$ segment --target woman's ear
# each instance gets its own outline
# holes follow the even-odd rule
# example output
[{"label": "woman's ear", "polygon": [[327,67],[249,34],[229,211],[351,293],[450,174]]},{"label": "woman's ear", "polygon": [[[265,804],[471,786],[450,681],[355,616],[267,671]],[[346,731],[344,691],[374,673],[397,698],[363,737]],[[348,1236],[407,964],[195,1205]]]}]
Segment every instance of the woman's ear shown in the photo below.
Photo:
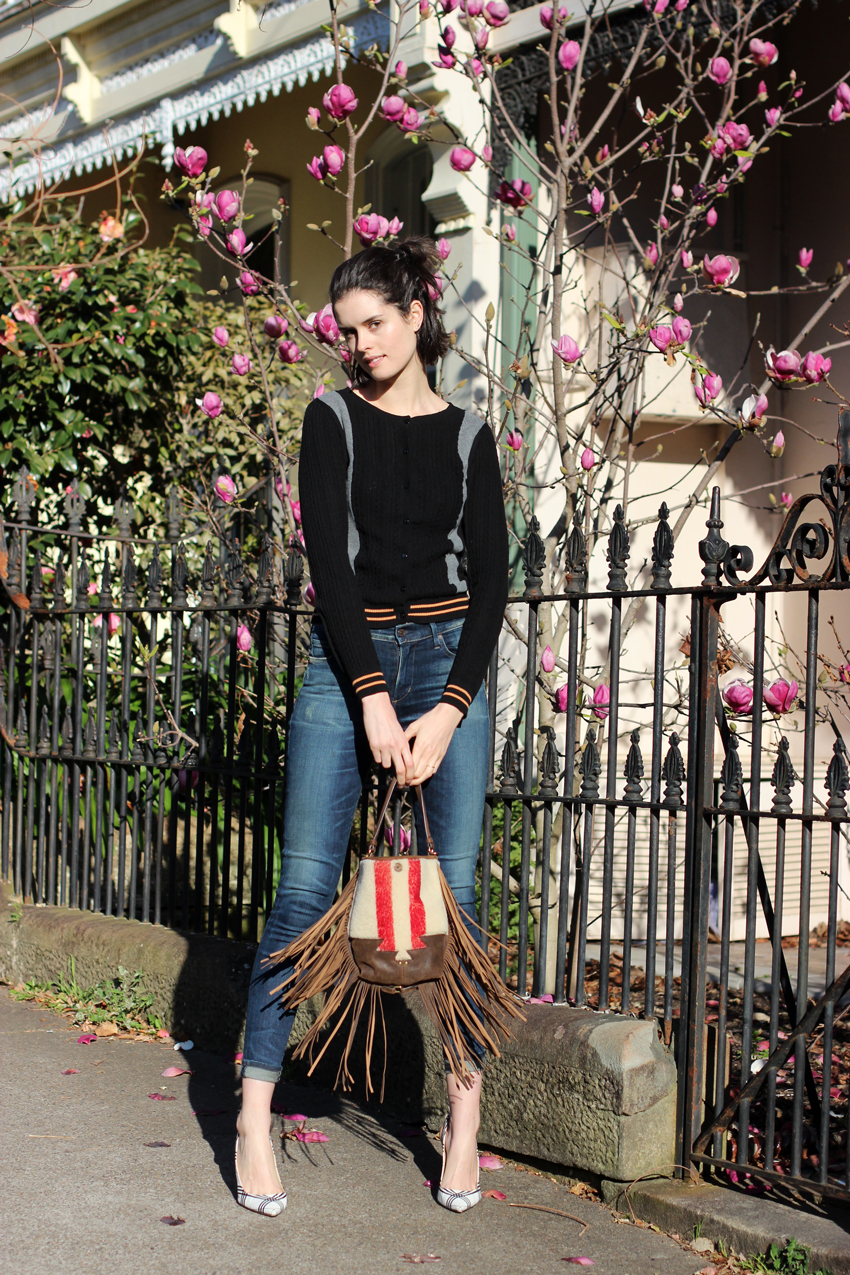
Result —
[{"label": "woman's ear", "polygon": [[422,301],[415,299],[410,302],[410,308],[408,314],[408,321],[412,326],[416,333],[421,327],[424,320],[424,307]]}]

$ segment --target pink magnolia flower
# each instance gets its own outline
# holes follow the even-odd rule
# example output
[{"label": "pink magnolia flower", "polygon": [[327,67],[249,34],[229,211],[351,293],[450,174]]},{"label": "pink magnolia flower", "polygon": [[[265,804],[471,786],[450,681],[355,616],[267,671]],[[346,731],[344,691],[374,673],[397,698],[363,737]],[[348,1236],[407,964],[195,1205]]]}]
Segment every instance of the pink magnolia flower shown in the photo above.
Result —
[{"label": "pink magnolia flower", "polygon": [[[540,11],[540,21],[544,28],[551,30],[554,22],[554,12],[552,6],[544,5]],[[569,14],[569,10],[564,7],[560,7],[558,11],[558,20],[562,22],[568,18]]]},{"label": "pink magnolia flower", "polygon": [[299,525],[301,524],[301,504],[300,500],[291,500],[290,503],[295,523]]},{"label": "pink magnolia flower", "polygon": [[409,106],[405,111],[401,119],[397,122],[398,126],[402,131],[412,133],[418,131],[420,124],[420,120],[419,113],[415,107]]},{"label": "pink magnolia flower", "polygon": [[485,144],[482,149],[481,157],[484,163],[488,164],[492,161],[493,153],[492,146],[489,144]]},{"label": "pink magnolia flower", "polygon": [[323,96],[323,105],[328,114],[334,119],[339,121],[343,120],[352,113],[358,107],[358,99],[351,88],[343,84],[336,84]]},{"label": "pink magnolia flower", "polygon": [[790,508],[793,502],[793,497],[791,493],[783,491],[780,496],[780,502],[786,509]]},{"label": "pink magnolia flower", "polygon": [[551,341],[552,348],[560,359],[566,364],[573,364],[579,360],[585,352],[571,336],[565,334],[561,336],[557,342]]},{"label": "pink magnolia flower", "polygon": [[226,189],[219,192],[215,200],[215,205],[219,218],[224,222],[228,222],[234,219],[239,212],[240,202],[238,194],[231,190]]},{"label": "pink magnolia flower", "polygon": [[818,353],[810,351],[804,357],[800,365],[800,372],[807,382],[818,383],[826,379],[831,369],[831,360]]},{"label": "pink magnolia flower", "polygon": [[694,388],[696,396],[702,407],[708,407],[719,394],[722,388],[722,378],[718,375],[708,373],[703,379],[701,384],[695,384]]},{"label": "pink magnolia flower", "polygon": [[438,45],[438,61],[433,64],[436,66],[445,69],[452,69],[455,67],[457,60],[453,54],[446,50],[444,46]]},{"label": "pink magnolia flower", "polygon": [[331,345],[335,344],[339,340],[340,332],[334,316],[332,307],[329,302],[316,316],[314,327],[316,337],[320,342]]},{"label": "pink magnolia flower", "polygon": [[772,129],[777,125],[781,116],[781,108],[776,107],[766,109],[765,113],[765,117],[768,127]]},{"label": "pink magnolia flower", "polygon": [[122,238],[124,234],[124,226],[119,220],[112,216],[106,216],[101,222],[98,228],[98,233],[101,240],[104,244],[111,242],[116,239]]},{"label": "pink magnolia flower", "polygon": [[222,409],[222,403],[219,395],[211,391],[204,393],[203,399],[196,400],[196,403],[208,417],[214,418],[221,414]]},{"label": "pink magnolia flower", "polygon": [[590,447],[586,447],[581,454],[580,461],[581,468],[586,472],[590,471],[596,463],[596,458],[594,452]]},{"label": "pink magnolia flower", "polygon": [[330,144],[324,148],[323,155],[324,162],[327,173],[332,176],[336,176],[341,171],[345,164],[346,158],[346,152],[339,146],[335,144]]},{"label": "pink magnolia flower", "polygon": [[708,75],[714,82],[721,86],[726,84],[731,77],[732,73],[732,69],[730,64],[726,58],[721,55],[712,59],[709,64]]},{"label": "pink magnolia flower", "polygon": [[532,190],[529,182],[519,178],[515,178],[511,181],[503,180],[497,190],[496,195],[497,199],[504,204],[517,210],[524,209],[532,198]]},{"label": "pink magnolia flower", "polygon": [[563,70],[568,72],[574,69],[580,58],[581,52],[581,48],[578,42],[571,40],[563,43],[558,50],[558,60],[559,64]]},{"label": "pink magnolia flower", "polygon": [[229,342],[229,334],[226,328],[219,326],[214,328],[212,340],[219,346],[223,348],[227,346]]},{"label": "pink magnolia flower", "polygon": [[227,474],[222,474],[216,480],[213,485],[213,489],[216,494],[223,503],[228,504],[232,503],[235,499],[238,493],[238,489],[232,477]]},{"label": "pink magnolia flower", "polygon": [[783,454],[785,446],[784,433],[780,430],[773,439],[770,450],[772,458],[777,458]]},{"label": "pink magnolia flower", "polygon": [[839,680],[846,684],[850,683],[850,663],[839,667],[838,674],[839,672]]},{"label": "pink magnolia flower", "polygon": [[753,394],[745,399],[740,410],[741,421],[746,425],[760,426],[768,410],[768,401],[767,396],[762,394],[757,397]]},{"label": "pink magnolia flower", "polygon": [[565,713],[568,707],[569,689],[567,684],[556,689],[555,695],[556,707],[557,711]]},{"label": "pink magnolia flower", "polygon": [[778,714],[786,713],[792,710],[799,693],[799,687],[796,680],[778,679],[763,690],[763,699],[765,704],[769,709]]},{"label": "pink magnolia flower", "polygon": [[463,146],[457,146],[451,149],[449,158],[451,167],[456,171],[461,172],[465,172],[469,171],[476,161],[476,157],[473,151]]},{"label": "pink magnolia flower", "polygon": [[592,707],[593,715],[600,721],[606,720],[609,714],[610,696],[610,689],[608,685],[604,683],[600,683],[595,689],[592,699]]},{"label": "pink magnolia flower", "polygon": [[327,168],[323,157],[318,156],[314,156],[306,166],[313,177],[319,182],[323,182],[327,174]]},{"label": "pink magnolia flower", "polygon": [[519,451],[521,449],[523,442],[523,437],[520,431],[516,430],[517,431],[509,431],[506,436],[506,443],[508,447],[515,451]]},{"label": "pink magnolia flower", "polygon": [[484,7],[484,0],[463,0],[462,6],[468,17],[477,17],[482,14]]},{"label": "pink magnolia flower", "polygon": [[831,122],[841,122],[845,117],[845,111],[841,103],[837,101],[829,108],[828,117]]},{"label": "pink magnolia flower", "polygon": [[321,117],[321,113],[319,109],[315,107],[309,107],[308,110],[306,120],[308,127],[314,130],[318,129],[319,124]]},{"label": "pink magnolia flower", "polygon": [[600,165],[604,163],[609,157],[610,149],[607,143],[596,153],[595,159],[597,164]]},{"label": "pink magnolia flower", "polygon": [[244,271],[240,275],[237,281],[238,285],[245,296],[249,296],[256,295],[260,290],[260,285],[255,275],[249,271]]},{"label": "pink magnolia flower", "polygon": [[836,88],[836,99],[842,106],[845,111],[850,111],[850,85],[842,81]]},{"label": "pink magnolia flower", "polygon": [[726,705],[733,713],[743,714],[751,712],[753,698],[753,688],[741,679],[736,679],[727,685],[722,692],[722,698]]},{"label": "pink magnolia flower", "polygon": [[481,61],[477,58],[470,58],[466,64],[466,68],[475,80],[479,79],[483,72],[484,67]]},{"label": "pink magnolia flower", "polygon": [[244,653],[248,652],[251,648],[253,644],[253,638],[250,629],[245,625],[239,625],[237,628],[236,639],[236,643],[238,650]]},{"label": "pink magnolia flower", "polygon": [[[197,770],[187,770],[183,768],[178,770],[178,790],[180,794],[185,794],[190,787],[193,788],[197,787],[199,775]],[[183,1070],[176,1068],[167,1068],[163,1075],[169,1074],[173,1075],[186,1074]]]},{"label": "pink magnolia flower", "polygon": [[682,250],[680,256],[681,264],[684,270],[690,270],[693,266],[693,254],[687,250]]},{"label": "pink magnolia flower", "polygon": [[247,243],[247,238],[244,232],[241,228],[235,228],[227,237],[227,248],[233,254],[238,256],[243,254]]},{"label": "pink magnolia flower", "polygon": [[692,333],[692,325],[688,319],[677,314],[672,321],[672,329],[675,340],[678,344],[683,345],[690,340]]},{"label": "pink magnolia flower", "polygon": [[433,302],[439,301],[445,285],[445,282],[441,275],[437,274],[433,276],[433,283],[428,283],[428,292],[430,297]]},{"label": "pink magnolia flower", "polygon": [[177,168],[190,178],[198,177],[205,170],[208,160],[207,152],[201,146],[191,146],[185,149],[179,147],[174,150],[174,162]]},{"label": "pink magnolia flower", "polygon": [[492,27],[500,27],[506,23],[510,15],[510,11],[507,3],[503,0],[490,0],[490,2],[485,4],[482,15],[485,21]]},{"label": "pink magnolia flower", "polygon": [[303,359],[303,353],[297,344],[291,340],[283,340],[278,347],[278,356],[283,363],[294,364]]},{"label": "pink magnolia flower", "polygon": [[13,304],[11,311],[14,319],[21,323],[33,325],[37,322],[38,313],[38,309],[36,305],[30,301]]},{"label": "pink magnolia flower", "polygon": [[541,657],[541,666],[544,672],[551,673],[555,667],[555,656],[550,646],[546,645]]},{"label": "pink magnolia flower", "polygon": [[395,65],[394,72],[398,78],[403,80],[407,78],[408,70],[407,65],[403,60],[399,60]]},{"label": "pink magnolia flower", "polygon": [[798,263],[800,268],[804,271],[808,269],[811,264],[813,257],[813,250],[804,248],[800,248],[798,255]]},{"label": "pink magnolia flower", "polygon": [[673,303],[673,309],[676,314],[680,314],[683,308],[683,298],[681,293],[677,293],[674,298]]},{"label": "pink magnolia flower", "polygon": [[778,48],[769,41],[763,41],[754,37],[750,42],[749,47],[751,59],[756,66],[767,67],[774,64],[778,58]]},{"label": "pink magnolia flower", "polygon": [[79,276],[73,268],[68,266],[61,266],[51,271],[54,282],[59,284],[59,291],[66,291]]},{"label": "pink magnolia flower", "polygon": [[384,118],[391,122],[396,122],[403,117],[406,107],[402,98],[397,95],[390,95],[382,99],[381,108],[381,112]]},{"label": "pink magnolia flower", "polygon": [[759,101],[765,101],[767,98],[767,87],[765,81],[761,80],[758,85],[757,92],[757,97]]},{"label": "pink magnolia flower", "polygon": [[670,327],[662,325],[649,330],[650,341],[660,352],[664,353],[673,338],[673,333]]},{"label": "pink magnolia flower", "polygon": [[605,203],[605,195],[594,186],[586,199],[593,213],[598,216],[603,211]]},{"label": "pink magnolia flower", "polygon": [[648,12],[659,15],[665,12],[669,4],[669,0],[644,0],[644,6]]},{"label": "pink magnolia flower", "polygon": [[289,326],[288,320],[284,317],[273,314],[264,319],[264,331],[265,335],[274,340],[280,339],[287,330]]},{"label": "pink magnolia flower", "polygon": [[669,221],[665,214],[660,214],[658,221],[658,226],[662,231],[666,231],[669,227]]},{"label": "pink magnolia flower", "polygon": [[724,155],[726,151],[726,140],[722,137],[718,137],[713,143],[710,149],[711,155],[716,159],[721,159]]},{"label": "pink magnolia flower", "polygon": [[489,40],[489,32],[487,27],[480,27],[475,33],[473,39],[475,47],[479,52],[485,48]]},{"label": "pink magnolia flower", "polygon": [[771,345],[766,355],[766,372],[776,380],[787,380],[799,378],[801,365],[801,355],[796,351],[783,351],[777,352]]},{"label": "pink magnolia flower", "polygon": [[451,243],[444,238],[441,238],[437,244],[437,250],[440,257],[444,262],[449,257],[452,247]]},{"label": "pink magnolia flower", "polygon": [[749,146],[752,140],[752,136],[747,125],[730,121],[725,126],[723,130],[724,137],[728,145],[734,150],[741,150]]},{"label": "pink magnolia flower", "polygon": [[205,239],[209,237],[212,229],[212,217],[208,215],[202,215],[197,218],[197,229],[200,235]]},{"label": "pink magnolia flower", "polygon": [[711,285],[722,287],[729,285],[737,278],[740,270],[740,264],[736,258],[727,256],[723,254],[719,254],[711,258],[706,254],[703,260],[702,267],[703,276]]},{"label": "pink magnolia flower", "polygon": [[504,239],[512,243],[516,241],[516,230],[515,226],[511,224],[507,224],[503,228],[502,232]]},{"label": "pink magnolia flower", "polygon": [[234,373],[241,376],[246,374],[251,370],[252,364],[251,359],[246,355],[234,354],[231,365]]},{"label": "pink magnolia flower", "polygon": [[[411,838],[409,833],[406,828],[402,825],[400,829],[400,852],[406,855],[411,845]],[[386,844],[391,847],[393,846],[395,832],[393,823],[388,821],[384,825],[383,833]]]},{"label": "pink magnolia flower", "polygon": [[387,219],[375,213],[363,214],[354,221],[354,229],[363,244],[369,247],[376,239],[387,237],[389,226]]},{"label": "pink magnolia flower", "polygon": [[315,589],[311,581],[307,585],[303,595],[305,602],[309,605],[313,605],[315,601]]},{"label": "pink magnolia flower", "polygon": [[671,193],[674,198],[681,199],[684,193],[684,188],[678,183],[674,183],[671,187]]},{"label": "pink magnolia flower", "polygon": [[718,214],[715,208],[712,207],[707,211],[705,220],[708,226],[712,228],[716,225],[718,218]]},{"label": "pink magnolia flower", "polygon": [[388,237],[392,237],[397,236],[403,227],[403,223],[396,216],[389,222],[387,232]]}]

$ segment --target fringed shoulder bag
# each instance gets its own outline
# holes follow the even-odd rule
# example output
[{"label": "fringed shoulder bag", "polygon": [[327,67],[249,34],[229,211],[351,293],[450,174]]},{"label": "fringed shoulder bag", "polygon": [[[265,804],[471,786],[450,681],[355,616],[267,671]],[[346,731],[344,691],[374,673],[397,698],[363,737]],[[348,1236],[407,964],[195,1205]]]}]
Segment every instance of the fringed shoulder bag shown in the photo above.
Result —
[{"label": "fringed shoulder bag", "polygon": [[[414,788],[421,806],[427,846],[427,854],[377,857],[378,840],[397,782],[392,779],[366,855],[361,860],[357,871],[327,914],[284,949],[270,956],[270,962],[292,965],[291,974],[270,993],[281,994],[281,1007],[288,1010],[321,993],[326,997],[320,1013],[295,1050],[295,1057],[309,1056],[311,1074],[332,1042],[348,1020],[348,1033],[335,1084],[347,1090],[354,1085],[349,1062],[358,1024],[364,1011],[368,1014],[366,1037],[366,1090],[372,1093],[371,1062],[378,1016],[381,1021],[386,1058],[386,1032],[381,993],[400,993],[416,987],[442,1043],[451,1072],[460,1083],[471,1083],[465,1060],[470,1040],[500,1056],[499,1039],[511,1037],[506,1018],[523,1018],[520,999],[507,988],[478,944],[472,938],[440,866],[430,831],[421,787]],[[325,1029],[330,1029],[317,1054],[316,1048]]]}]

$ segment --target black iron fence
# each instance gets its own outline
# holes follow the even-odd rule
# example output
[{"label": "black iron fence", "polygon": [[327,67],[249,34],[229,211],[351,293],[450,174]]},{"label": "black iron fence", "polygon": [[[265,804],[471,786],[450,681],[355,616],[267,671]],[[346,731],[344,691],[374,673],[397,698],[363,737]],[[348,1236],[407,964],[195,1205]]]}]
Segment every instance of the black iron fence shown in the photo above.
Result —
[{"label": "black iron fence", "polygon": [[[640,571],[629,582],[630,530],[619,508],[604,546],[588,555],[585,522],[580,516],[557,548],[566,591],[543,594],[544,546],[534,526],[524,548],[525,590],[510,603],[503,643],[490,666],[491,775],[480,858],[480,916],[502,973],[523,994],[657,1019],[679,1067],[679,1163],[694,1161],[714,1173],[794,1184],[848,1199],[850,1034],[845,1034],[842,999],[850,990],[850,948],[841,946],[842,876],[847,864],[846,684],[839,628],[820,615],[824,597],[846,605],[850,578],[850,412],[840,418],[838,462],[824,470],[819,491],[794,501],[763,567],[753,574],[750,550],[725,542],[717,488],[700,550],[702,581],[673,585],[673,539],[663,505]],[[304,667],[310,619],[298,546],[283,556],[266,535],[248,564],[233,537],[202,537],[182,526],[176,496],[161,543],[134,538],[126,510],[116,509],[117,536],[95,536],[84,529],[85,508],[75,487],[69,495],[67,527],[38,527],[22,476],[14,516],[0,526],[3,613],[0,631],[0,848],[3,874],[26,899],[256,941],[276,888],[285,790],[287,726]],[[376,775],[355,819],[348,872],[368,837],[383,779]],[[539,632],[554,625],[564,657],[542,666]],[[726,683],[736,662],[745,688],[732,696]]]}]

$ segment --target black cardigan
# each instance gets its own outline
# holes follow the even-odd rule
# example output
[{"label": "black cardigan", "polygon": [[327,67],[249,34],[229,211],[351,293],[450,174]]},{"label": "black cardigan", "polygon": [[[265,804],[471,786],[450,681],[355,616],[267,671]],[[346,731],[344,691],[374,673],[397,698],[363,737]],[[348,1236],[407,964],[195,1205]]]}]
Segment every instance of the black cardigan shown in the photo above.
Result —
[{"label": "black cardigan", "polygon": [[500,630],[508,592],[508,544],[498,452],[491,432],[480,419],[452,405],[434,414],[410,418],[389,414],[348,390],[314,399],[305,412],[299,470],[301,514],[317,612],[325,624],[335,653],[359,698],[387,690],[369,628],[465,616],[462,635],[442,699],[465,714],[483,679]]}]

